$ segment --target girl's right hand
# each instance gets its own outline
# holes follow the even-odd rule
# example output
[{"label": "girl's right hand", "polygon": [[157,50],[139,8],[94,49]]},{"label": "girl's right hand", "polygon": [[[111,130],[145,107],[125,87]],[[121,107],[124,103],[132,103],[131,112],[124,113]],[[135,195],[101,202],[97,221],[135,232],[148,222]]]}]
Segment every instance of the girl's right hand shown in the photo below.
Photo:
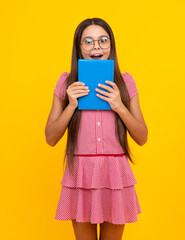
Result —
[{"label": "girl's right hand", "polygon": [[85,87],[82,82],[76,81],[78,82],[75,82],[68,86],[67,90],[66,91],[67,95],[68,93],[69,105],[75,108],[78,107],[78,102],[77,98],[88,94],[89,93],[89,89],[86,85]]}]

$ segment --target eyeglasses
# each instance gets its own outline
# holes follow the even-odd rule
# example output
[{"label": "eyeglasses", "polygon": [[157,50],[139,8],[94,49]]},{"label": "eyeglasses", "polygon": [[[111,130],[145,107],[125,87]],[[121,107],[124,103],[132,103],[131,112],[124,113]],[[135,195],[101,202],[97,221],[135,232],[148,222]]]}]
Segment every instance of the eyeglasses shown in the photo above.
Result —
[{"label": "eyeglasses", "polygon": [[95,41],[98,41],[98,43],[100,47],[100,48],[105,49],[109,48],[110,46],[110,38],[109,38],[105,36],[101,37],[103,38],[96,40],[91,39],[93,38],[88,37],[84,38],[81,44],[84,50],[89,51],[93,49],[95,45]]}]

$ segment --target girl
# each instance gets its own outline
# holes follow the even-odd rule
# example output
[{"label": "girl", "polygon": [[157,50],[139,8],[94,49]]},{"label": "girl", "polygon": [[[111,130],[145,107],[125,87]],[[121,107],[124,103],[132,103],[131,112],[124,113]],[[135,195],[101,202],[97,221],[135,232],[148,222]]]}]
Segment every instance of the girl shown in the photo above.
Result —
[{"label": "girl", "polygon": [[[131,74],[126,72],[121,74],[119,69],[116,52],[114,35],[109,25],[103,20],[99,18],[93,18],[82,21],[77,28],[74,35],[71,68],[71,73],[63,72],[58,80],[54,92],[52,108],[48,118],[45,130],[46,140],[49,145],[55,146],[62,137],[68,127],[68,133],[67,144],[64,159],[64,163],[67,155],[66,166],[61,184],[62,188],[55,219],[60,220],[72,220],[72,224],[75,236],[77,240],[97,240],[97,224],[100,223],[100,240],[121,240],[125,224],[126,223],[137,221],[137,214],[141,213],[136,191],[134,186],[137,182],[130,166],[128,159],[133,163],[127,141],[127,130],[134,141],[141,146],[146,143],[148,132],[139,104],[138,93],[135,82]],[[88,87],[83,85],[83,83],[78,81],[78,68],[77,64],[79,59],[114,59],[114,82],[108,81],[109,86],[103,85],[97,86],[96,95],[103,100],[108,102],[111,106],[111,110],[78,110],[78,98],[87,95],[89,92]],[[110,92],[103,91],[105,89]]]}]

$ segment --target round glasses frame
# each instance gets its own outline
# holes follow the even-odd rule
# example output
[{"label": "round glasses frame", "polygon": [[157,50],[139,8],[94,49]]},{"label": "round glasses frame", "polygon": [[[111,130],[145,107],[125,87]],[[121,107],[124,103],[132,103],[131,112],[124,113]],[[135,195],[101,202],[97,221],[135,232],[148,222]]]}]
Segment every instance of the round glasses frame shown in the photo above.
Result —
[{"label": "round glasses frame", "polygon": [[[83,46],[83,41],[86,39],[83,39],[82,43],[79,45],[82,45],[82,48],[86,51],[90,51],[94,48],[95,44],[95,41],[98,41],[98,44],[101,49],[107,49],[111,46],[109,44],[109,47],[105,48],[102,48],[100,45],[100,43],[101,39],[95,40],[92,39],[93,43],[93,45],[92,49],[88,50],[84,49]],[[109,37],[106,38],[110,40],[110,44],[111,42],[111,41]]]}]

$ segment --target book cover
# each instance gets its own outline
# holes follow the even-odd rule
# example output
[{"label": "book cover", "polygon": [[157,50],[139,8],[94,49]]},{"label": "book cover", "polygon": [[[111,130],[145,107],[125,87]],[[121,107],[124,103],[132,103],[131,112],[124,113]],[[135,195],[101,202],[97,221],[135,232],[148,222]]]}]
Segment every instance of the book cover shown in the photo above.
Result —
[{"label": "book cover", "polygon": [[78,109],[81,110],[111,110],[111,108],[108,102],[96,96],[97,93],[101,95],[101,94],[94,90],[97,88],[106,92],[110,92],[105,89],[98,86],[99,83],[112,87],[108,84],[105,83],[106,80],[114,82],[114,60],[106,60],[82,59],[78,59],[78,81],[86,83],[85,84],[85,86],[88,86],[90,90],[88,94],[84,96],[78,98]]}]

